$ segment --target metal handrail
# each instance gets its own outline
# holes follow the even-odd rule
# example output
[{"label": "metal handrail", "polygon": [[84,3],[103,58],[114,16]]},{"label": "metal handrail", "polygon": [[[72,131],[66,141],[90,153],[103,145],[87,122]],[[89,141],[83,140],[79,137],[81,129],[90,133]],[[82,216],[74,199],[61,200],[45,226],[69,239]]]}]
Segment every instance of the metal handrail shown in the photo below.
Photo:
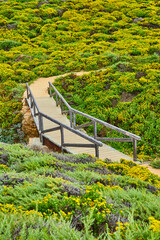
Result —
[{"label": "metal handrail", "polygon": [[[86,134],[78,130],[72,128],[66,125],[51,117],[41,112],[40,111],[41,116],[57,124],[58,125],[59,125],[64,128],[78,135],[91,142],[100,146],[103,146],[103,143]],[[42,133],[45,132],[45,129],[44,131],[42,129]],[[46,132],[47,131],[48,131],[47,129]]]},{"label": "metal handrail", "polygon": [[111,129],[121,133],[125,135],[135,139],[137,140],[141,140],[141,137],[138,136],[127,131],[117,127],[113,125],[108,123],[96,118],[82,112],[75,109],[71,108],[71,111],[78,114],[83,116],[93,121],[95,121],[100,124]]},{"label": "metal handrail", "polygon": [[[27,96],[26,100],[31,110],[32,115],[36,124],[38,130],[40,134],[40,138],[43,143],[43,141],[44,133],[60,130],[61,132],[61,147],[63,152],[63,148],[67,146],[70,147],[88,147],[95,148],[96,157],[99,157],[99,147],[104,145],[103,144],[103,143],[84,133],[64,124],[53,118],[45,114],[40,111],[35,99],[29,87],[28,83],[26,84],[27,88]],[[64,140],[64,129],[66,129],[87,140],[93,144],[87,144],[65,143]],[[44,130],[43,122],[43,118],[45,118],[58,125],[60,127],[56,127]],[[37,115],[38,117],[38,122],[37,124],[36,117]],[[36,110],[37,108],[37,114],[36,112],[35,108]]]},{"label": "metal handrail", "polygon": [[[76,113],[85,117],[93,121],[97,121],[96,122],[111,129],[121,133],[125,135],[135,139],[138,140],[142,140],[140,139],[142,138],[137,135],[131,133],[127,131],[117,127],[113,125],[103,121],[99,119],[87,114],[75,109],[71,107],[59,92],[51,82],[49,82],[49,85],[52,86],[52,87],[63,102],[68,108],[72,113]],[[52,95],[50,90],[50,96]]]},{"label": "metal handrail", "polygon": [[[133,149],[134,160],[137,160],[137,140],[141,140],[141,137],[137,135],[131,133],[127,131],[117,127],[92,116],[77,110],[71,107],[59,92],[54,85],[50,82],[49,83],[49,91],[50,97],[54,95],[56,95],[56,105],[58,106],[60,102],[61,106],[61,110],[62,114],[67,111],[63,111],[63,104],[65,104],[68,109],[68,111],[70,115],[70,126],[73,128],[85,127],[93,124],[94,126],[94,138],[97,139],[101,139],[101,141],[114,141],[133,142],[133,146],[134,150]],[[124,135],[125,135],[131,138],[101,138],[97,137],[97,123],[123,134]],[[76,119],[75,114],[78,114],[91,120],[92,122],[80,125],[81,126],[76,126]],[[53,88],[55,92],[53,95],[52,92],[51,88]],[[60,101],[58,101],[58,97],[59,97]]]},{"label": "metal handrail", "polygon": [[39,108],[34,97],[28,84],[29,83],[26,83],[27,91],[27,99],[29,99],[29,94],[31,97],[31,99],[33,99],[35,107],[36,107],[38,112],[40,112]]}]

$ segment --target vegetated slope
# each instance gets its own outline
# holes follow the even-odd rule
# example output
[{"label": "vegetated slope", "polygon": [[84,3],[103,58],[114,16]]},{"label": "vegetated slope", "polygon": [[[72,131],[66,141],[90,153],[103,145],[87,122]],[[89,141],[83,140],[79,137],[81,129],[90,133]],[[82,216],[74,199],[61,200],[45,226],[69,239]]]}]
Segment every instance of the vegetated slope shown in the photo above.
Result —
[{"label": "vegetated slope", "polygon": [[[134,72],[131,73],[127,72],[121,76],[117,69],[117,65],[113,65],[102,72],[88,74],[80,77],[73,74],[63,78],[57,78],[54,84],[72,107],[83,112],[90,114],[90,115],[129,131],[142,137],[142,141],[138,143],[138,158],[147,159],[151,157],[158,157],[160,152],[159,150],[160,138],[159,132],[160,126],[160,97],[158,80],[155,84],[148,78],[143,83],[135,79],[136,73]],[[112,137],[123,137],[125,136],[116,132],[101,126],[98,126],[98,136],[105,137],[105,136]],[[111,146],[118,148],[125,152],[128,150],[132,155],[132,143],[124,143],[110,142]],[[81,116],[76,115],[76,123],[81,124],[88,121],[87,119]],[[86,130],[93,135],[93,126],[89,126]]]},{"label": "vegetated slope", "polygon": [[142,240],[151,239],[158,240],[160,231],[160,178],[154,174],[150,173],[147,169],[129,161],[122,160],[120,164],[103,162],[88,155],[65,155],[54,153],[46,154],[34,151],[21,145],[4,145],[0,144],[0,219],[1,223],[0,234],[0,239],[57,239],[74,240],[81,239],[124,239],[129,240],[144,239]]},{"label": "vegetated slope", "polygon": [[11,142],[9,143],[19,142],[23,141],[24,135],[24,134],[21,129],[21,125],[22,115],[20,111],[21,111],[22,107],[22,96],[25,88],[14,81],[8,80],[8,81],[0,83],[0,141],[5,142]]},{"label": "vegetated slope", "polygon": [[[110,85],[115,85],[110,89],[109,96],[102,100],[103,96],[96,96],[99,100],[98,106],[96,103],[96,110],[100,105],[104,106],[102,113],[102,118],[107,115],[105,119],[118,124],[128,130],[138,133],[143,136],[144,140],[158,146],[159,138],[155,137],[159,123],[158,106],[160,70],[159,57],[160,42],[159,37],[160,15],[159,8],[160,6],[158,1],[143,1],[136,0],[132,1],[100,0],[77,0],[63,1],[59,0],[39,1],[15,1],[9,0],[0,2],[0,78],[2,83],[7,81],[6,86],[10,85],[9,80],[18,83],[22,83],[33,80],[40,76],[46,77],[72,71],[99,69],[103,67],[107,67],[106,75],[99,79],[96,88],[100,89],[101,94],[107,91]],[[0,127],[9,127],[21,121],[17,118],[15,123],[13,119],[8,123],[8,117],[10,114],[10,109],[7,104],[3,105],[2,112],[0,116]],[[156,154],[159,150],[143,145],[141,147],[146,149],[147,154]],[[121,97],[129,102],[135,96],[131,103],[127,102],[119,103]],[[15,97],[12,104],[14,110],[16,107],[17,101]],[[86,93],[93,94],[93,88],[88,88]],[[141,105],[135,114],[139,102]],[[106,115],[106,105],[109,110]],[[113,116],[108,118],[108,113]],[[93,85],[93,79],[90,84]],[[153,131],[153,137],[150,136]],[[98,112],[96,116],[100,116]]]}]

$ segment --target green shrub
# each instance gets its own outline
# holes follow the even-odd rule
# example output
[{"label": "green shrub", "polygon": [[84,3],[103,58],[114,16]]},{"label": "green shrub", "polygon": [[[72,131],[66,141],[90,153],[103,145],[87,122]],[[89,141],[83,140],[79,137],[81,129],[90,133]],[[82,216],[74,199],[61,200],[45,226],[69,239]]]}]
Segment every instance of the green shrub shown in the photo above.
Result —
[{"label": "green shrub", "polygon": [[[160,223],[160,198],[159,193],[160,179],[155,175],[150,173],[148,169],[124,160],[120,164],[116,163],[105,163],[85,154],[81,155],[62,154],[52,153],[48,154],[32,150],[19,144],[9,145],[0,144],[0,177],[1,181],[0,186],[0,218],[1,222],[0,233],[2,239],[10,238],[35,239],[74,239],[84,240],[89,239],[97,239],[101,240],[110,239],[132,240],[141,239],[159,239]],[[123,176],[124,170],[128,176]]]},{"label": "green shrub", "polygon": [[160,160],[155,160],[151,162],[150,165],[154,168],[160,169]]},{"label": "green shrub", "polygon": [[6,50],[10,50],[8,49],[15,47],[23,45],[21,44],[23,43],[12,40],[2,40],[4,41],[0,41],[0,51],[2,49]]}]

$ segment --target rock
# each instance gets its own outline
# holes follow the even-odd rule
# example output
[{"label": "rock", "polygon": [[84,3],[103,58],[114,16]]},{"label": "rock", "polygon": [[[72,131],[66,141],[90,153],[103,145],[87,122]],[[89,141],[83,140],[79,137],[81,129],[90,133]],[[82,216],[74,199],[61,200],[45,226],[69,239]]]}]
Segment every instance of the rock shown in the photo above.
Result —
[{"label": "rock", "polygon": [[15,24],[8,24],[7,27],[9,30],[14,29],[18,28],[17,27],[17,25]]},{"label": "rock", "polygon": [[34,58],[31,56],[29,56],[21,54],[21,55],[18,56],[15,60],[15,62],[24,61],[22,60],[26,59],[32,60]]},{"label": "rock", "polygon": [[45,153],[50,153],[51,151],[48,147],[41,144],[31,144],[33,145],[28,145],[29,148],[35,151]]},{"label": "rock", "polygon": [[39,137],[39,134],[36,126],[34,122],[34,120],[31,113],[30,109],[27,105],[25,101],[23,99],[23,104],[22,111],[21,111],[23,115],[22,125],[22,129],[24,133],[27,138],[32,137]]},{"label": "rock", "polygon": [[141,17],[139,18],[137,18],[133,19],[133,23],[136,23],[144,19]]},{"label": "rock", "polygon": [[123,91],[121,95],[121,97],[120,101],[123,102],[131,102],[133,98],[139,94],[139,92],[137,91],[130,93]]},{"label": "rock", "polygon": [[7,165],[8,165],[8,163],[9,155],[4,153],[2,154],[0,154],[0,164]]}]

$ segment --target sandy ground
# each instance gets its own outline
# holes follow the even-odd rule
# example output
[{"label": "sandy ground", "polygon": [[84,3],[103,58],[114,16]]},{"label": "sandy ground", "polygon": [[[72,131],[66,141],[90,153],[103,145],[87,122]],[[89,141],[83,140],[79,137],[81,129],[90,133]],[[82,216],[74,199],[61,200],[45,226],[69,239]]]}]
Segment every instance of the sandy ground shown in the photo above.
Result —
[{"label": "sandy ground", "polygon": [[[65,74],[64,74],[56,76],[45,78],[40,78],[34,81],[30,86],[30,87],[32,90],[34,97],[41,97],[48,96],[48,82],[50,81],[52,84],[56,78],[63,77],[68,75],[71,73],[67,73]],[[150,164],[147,163],[143,163],[141,166],[147,167],[151,172],[159,176],[160,178],[160,169],[155,169],[148,165]],[[82,76],[82,75],[91,73],[92,71],[87,72],[83,71],[79,71],[81,72],[73,72],[74,74],[78,76]],[[99,69],[101,70],[99,70],[93,72],[103,71],[106,69]],[[26,96],[26,92],[25,92],[23,97],[25,98]]]},{"label": "sandy ground", "polygon": [[[35,98],[37,97],[41,97],[48,96],[48,89],[49,85],[48,82],[50,81],[52,84],[56,78],[64,77],[70,74],[71,73],[67,73],[65,74],[64,74],[56,76],[45,78],[40,78],[34,81],[30,86],[30,87],[32,90],[32,92]],[[79,71],[81,72],[71,72],[74,74],[78,76],[81,76],[85,74],[89,74],[90,73],[94,71],[91,71],[87,72],[83,71]],[[100,69],[93,72],[103,71],[106,69]],[[26,96],[26,91],[24,94],[24,99]]]},{"label": "sandy ground", "polygon": [[160,169],[157,169],[151,167],[151,165],[150,167],[148,163],[144,163],[140,166],[143,166],[149,169],[150,171],[151,172],[159,176],[160,178]]}]

